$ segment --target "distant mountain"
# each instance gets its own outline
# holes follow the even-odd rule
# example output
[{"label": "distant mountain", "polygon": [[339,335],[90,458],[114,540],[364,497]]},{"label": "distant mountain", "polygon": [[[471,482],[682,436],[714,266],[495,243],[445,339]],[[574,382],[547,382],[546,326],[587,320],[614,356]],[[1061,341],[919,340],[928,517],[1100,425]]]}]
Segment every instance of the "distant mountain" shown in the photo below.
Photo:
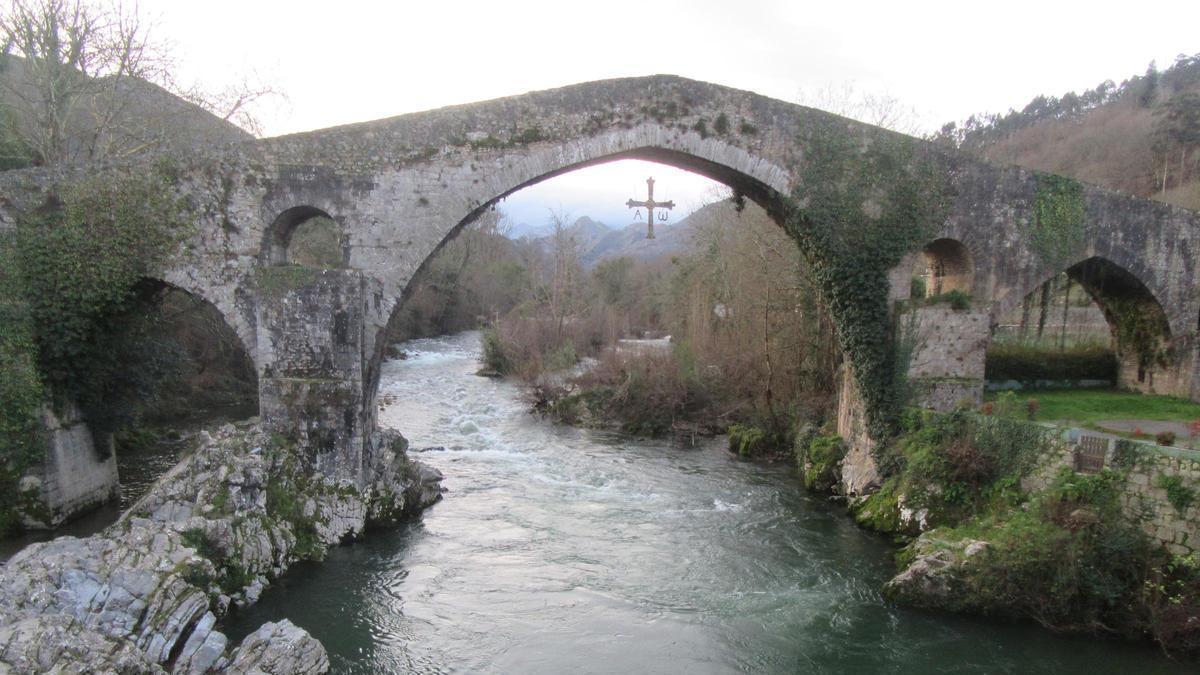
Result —
[{"label": "distant mountain", "polygon": [[601,222],[594,220],[587,216],[583,216],[576,220],[568,230],[569,234],[574,237],[582,249],[589,249],[615,232],[613,228]]},{"label": "distant mountain", "polygon": [[[583,215],[566,228],[566,232],[575,238],[582,245],[589,243],[612,232],[613,228],[603,223]],[[548,238],[554,234],[554,223],[548,222],[538,225],[532,225],[522,222],[510,228],[507,235],[511,239],[529,238],[534,240]]]},{"label": "distant mountain", "polygon": [[646,239],[647,227],[645,223],[632,223],[621,229],[612,231],[606,236],[595,241],[591,246],[581,249],[581,262],[585,268],[591,268],[603,260],[621,257],[630,257],[637,260],[652,260],[663,256],[682,253],[690,247],[693,220],[691,215],[675,224],[655,224],[655,239]]},{"label": "distant mountain", "polygon": [[690,251],[694,245],[698,231],[718,221],[736,220],[739,215],[731,202],[722,199],[697,209],[673,225],[654,225],[654,239],[646,239],[646,222],[636,222],[613,233],[582,254],[583,267],[591,268],[608,258],[630,257],[642,262],[665,256],[677,256]]},{"label": "distant mountain", "polygon": [[506,235],[510,239],[515,240],[523,238],[538,239],[550,235],[553,231],[553,225],[548,223],[537,225],[533,225],[523,222],[510,227]]},{"label": "distant mountain", "polygon": [[[736,218],[738,214],[728,201],[721,201],[704,206],[675,224],[655,224],[655,239],[646,239],[646,223],[632,223],[619,230],[584,215],[565,230],[568,235],[574,237],[581,263],[588,270],[604,260],[626,257],[641,261],[653,260],[664,256],[685,254],[691,249],[697,229],[716,219]],[[524,237],[536,242],[548,251],[553,247],[552,225],[545,230],[523,224],[510,230],[508,237],[515,239]]]}]

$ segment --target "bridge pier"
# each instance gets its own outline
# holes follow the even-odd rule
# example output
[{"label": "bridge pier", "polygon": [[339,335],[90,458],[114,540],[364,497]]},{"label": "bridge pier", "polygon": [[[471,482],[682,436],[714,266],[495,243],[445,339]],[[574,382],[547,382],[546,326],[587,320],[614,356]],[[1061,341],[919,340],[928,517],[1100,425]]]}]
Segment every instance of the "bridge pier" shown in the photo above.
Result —
[{"label": "bridge pier", "polygon": [[1152,358],[1148,364],[1135,348],[1117,342],[1116,347],[1118,363],[1117,388],[1146,394],[1175,396],[1200,402],[1200,391],[1197,387],[1197,370],[1198,362],[1196,341],[1192,335],[1179,344],[1159,346],[1164,358]]},{"label": "bridge pier", "polygon": [[[975,408],[982,403],[985,381],[986,350],[990,340],[991,311],[974,308],[955,310],[947,304],[922,305],[913,303],[910,294],[913,259],[911,255],[890,272],[890,298],[894,308],[894,336],[898,367],[905,370],[902,388],[903,405],[946,411],[965,404]],[[847,454],[842,465],[842,493],[851,496],[869,494],[880,487],[881,477],[876,466],[873,453],[877,442],[868,431],[865,409],[850,363],[843,363],[838,379],[838,405],[837,432],[847,444]]]},{"label": "bridge pier", "polygon": [[356,270],[307,268],[294,266],[277,266],[258,269],[257,340],[261,419],[267,431],[279,434],[308,449],[308,468],[332,478],[349,479],[361,486],[364,481],[364,442],[370,432],[363,414],[364,388],[364,316],[366,312],[363,274]]},{"label": "bridge pier", "polygon": [[908,405],[946,412],[961,406],[978,407],[982,402],[985,380],[986,353],[990,337],[990,311],[976,309],[956,310],[945,304],[918,307],[901,313],[898,319],[897,339],[907,372]]}]

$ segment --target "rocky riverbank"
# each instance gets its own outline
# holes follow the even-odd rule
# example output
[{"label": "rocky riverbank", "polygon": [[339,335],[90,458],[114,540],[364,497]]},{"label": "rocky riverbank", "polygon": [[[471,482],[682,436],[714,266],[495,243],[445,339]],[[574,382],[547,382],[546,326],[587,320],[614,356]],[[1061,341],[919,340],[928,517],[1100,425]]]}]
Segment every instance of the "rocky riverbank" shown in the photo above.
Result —
[{"label": "rocky riverbank", "polygon": [[0,569],[0,672],[241,673],[326,673],[329,659],[320,643],[287,620],[265,624],[235,648],[219,630],[218,621],[228,612],[255,602],[265,587],[297,561],[321,558],[328,547],[358,536],[373,525],[389,525],[439,500],[441,474],[407,458],[405,439],[394,433],[377,433],[373,439],[376,462],[367,488],[310,474],[305,450],[266,436],[255,424],[226,426],[214,434],[201,433],[196,451],[173,469],[119,521],[98,535],[82,539],[65,537],[27,547]]},{"label": "rocky riverbank", "polygon": [[835,437],[808,436],[796,450],[809,489],[841,491],[855,519],[862,525],[909,543],[898,555],[899,571],[883,590],[894,601],[923,608],[1030,619],[1056,630],[1152,639],[1171,654],[1200,657],[1200,570],[1195,547],[1200,537],[1200,511],[1194,503],[1200,487],[1200,462],[1127,440],[1108,447],[1102,468],[1076,472],[1074,432],[959,411],[945,415],[913,411],[904,421],[905,431],[876,452],[879,463],[890,468],[877,490],[859,496],[846,489],[844,449]]}]

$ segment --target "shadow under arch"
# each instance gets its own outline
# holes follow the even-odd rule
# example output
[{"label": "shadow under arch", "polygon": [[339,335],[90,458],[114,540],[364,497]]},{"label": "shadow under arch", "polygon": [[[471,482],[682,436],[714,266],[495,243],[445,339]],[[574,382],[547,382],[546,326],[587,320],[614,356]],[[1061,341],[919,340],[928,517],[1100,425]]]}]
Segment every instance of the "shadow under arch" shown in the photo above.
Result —
[{"label": "shadow under arch", "polygon": [[292,263],[290,250],[294,236],[300,227],[316,219],[326,219],[336,225],[339,253],[338,267],[346,267],[348,254],[343,243],[344,233],[341,224],[326,211],[311,205],[301,205],[288,208],[279,213],[266,229],[260,249],[260,265],[286,265]]},{"label": "shadow under arch", "polygon": [[381,367],[390,337],[394,333],[404,305],[408,301],[417,285],[413,280],[419,280],[427,271],[430,263],[449,241],[453,240],[462,230],[511,194],[554,177],[589,167],[622,160],[644,160],[688,171],[726,185],[733,190],[733,200],[738,201],[748,199],[761,206],[774,221],[782,226],[787,218],[786,196],[760,179],[725,164],[680,150],[658,146],[643,146],[569,163],[542,173],[534,177],[503,188],[474,208],[453,226],[421,264],[402,290],[400,297],[391,309],[387,323],[374,342],[374,352],[366,370],[365,403],[368,415],[372,414],[377,394]]},{"label": "shadow under arch", "polygon": [[[1117,361],[1117,387],[1148,393],[1189,396],[1190,376],[1185,367],[1190,350],[1180,350],[1188,336],[1177,337],[1165,307],[1153,289],[1137,272],[1103,255],[1093,255],[1079,260],[1030,286],[1026,294],[1011,293],[993,308],[993,338],[1000,319],[1007,316],[1015,323],[1015,310],[1022,301],[1032,302],[1039,289],[1043,289],[1042,299],[1036,301],[1040,308],[1047,302],[1062,307],[1062,317],[1054,330],[1061,330],[1059,346],[1065,345],[1067,332],[1088,338],[1104,336],[1105,328],[1089,322],[1085,313],[1068,320],[1070,309],[1063,304],[1070,296],[1051,297],[1054,287],[1046,286],[1061,276],[1066,276],[1069,284],[1076,284],[1083,289],[1106,328],[1109,343]],[[1020,323],[1022,339],[1025,337],[1030,305],[1026,303]]]},{"label": "shadow under arch", "polygon": [[172,402],[186,405],[186,412],[179,416],[196,419],[217,415],[234,419],[258,415],[258,376],[249,346],[220,308],[203,296],[165,280],[153,277],[144,277],[134,286],[134,309],[148,325],[141,326],[166,357],[182,359],[170,375],[180,381],[165,383],[174,388],[170,395],[187,397]]},{"label": "shadow under arch", "polygon": [[[1132,272],[1102,256],[1093,256],[1071,266],[1065,272],[1070,279],[1080,285],[1102,311],[1111,331],[1114,347],[1121,365],[1121,385],[1136,386],[1142,385],[1153,387],[1154,371],[1171,367],[1173,359],[1170,350],[1172,331],[1168,317],[1161,303],[1151,290]],[[1130,377],[1130,372],[1136,372],[1136,376]]]},{"label": "shadow under arch", "polygon": [[959,240],[950,238],[938,238],[926,244],[921,251],[925,268],[924,272],[926,296],[930,297],[953,291],[960,291],[970,295],[974,284],[974,266],[973,257],[968,247]]}]

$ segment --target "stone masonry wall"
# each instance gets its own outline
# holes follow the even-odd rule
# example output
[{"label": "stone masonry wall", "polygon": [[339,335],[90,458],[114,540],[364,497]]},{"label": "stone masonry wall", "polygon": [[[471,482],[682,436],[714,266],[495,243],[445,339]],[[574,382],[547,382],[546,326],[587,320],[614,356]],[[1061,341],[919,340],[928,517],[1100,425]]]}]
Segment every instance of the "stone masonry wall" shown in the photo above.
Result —
[{"label": "stone masonry wall", "polygon": [[947,305],[934,305],[917,308],[899,316],[901,341],[908,341],[912,349],[908,370],[908,381],[912,389],[913,399],[909,404],[944,412],[952,410],[965,400],[975,407],[981,403],[984,384],[984,372],[987,346],[990,338],[990,317],[987,311],[953,310]]},{"label": "stone masonry wall", "polygon": [[[1135,458],[1131,466],[1124,470],[1126,474],[1121,497],[1126,514],[1137,521],[1145,532],[1175,554],[1186,555],[1200,551],[1200,453],[1170,448],[1159,449],[1147,443],[1131,442],[1126,446],[1133,449]],[[1037,470],[1022,482],[1022,487],[1030,491],[1045,489],[1063,467],[1074,468],[1076,443],[1083,432],[1072,428],[1039,459]],[[1181,511],[1172,504],[1162,483],[1163,477],[1179,477],[1183,487],[1195,494],[1198,500]],[[1105,465],[1114,468],[1113,462],[1117,444],[1110,439]]]},{"label": "stone masonry wall", "polygon": [[115,454],[110,449],[102,458],[94,445],[91,430],[81,421],[79,411],[70,405],[60,416],[48,408],[43,410],[43,422],[47,432],[47,455],[39,474],[28,475],[22,482],[22,490],[40,489],[42,501],[47,510],[43,513],[24,513],[25,527],[40,528],[57,526],[75,515],[92,509],[114,498],[119,487]]}]

